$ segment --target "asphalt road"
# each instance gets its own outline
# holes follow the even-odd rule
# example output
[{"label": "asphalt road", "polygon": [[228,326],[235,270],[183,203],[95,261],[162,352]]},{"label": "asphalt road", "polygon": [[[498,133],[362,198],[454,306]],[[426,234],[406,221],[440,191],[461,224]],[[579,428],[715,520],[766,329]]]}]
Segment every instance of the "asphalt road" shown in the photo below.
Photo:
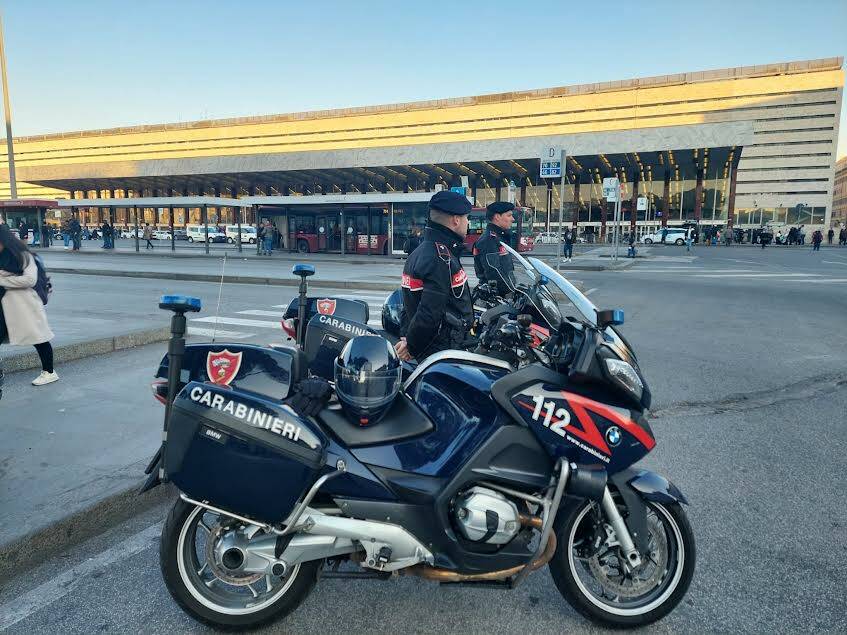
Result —
[{"label": "asphalt road", "polygon": [[[692,258],[671,247],[623,272],[580,272],[576,274],[599,307],[623,307],[628,319],[622,331],[634,345],[654,396],[653,426],[659,446],[644,462],[673,480],[691,500],[688,511],[697,538],[698,566],[689,594],[676,611],[650,630],[662,632],[845,632],[847,623],[843,607],[843,563],[847,554],[843,459],[847,446],[847,250],[832,249],[812,254],[805,250],[696,248]],[[0,592],[0,623],[16,633],[67,632],[205,632],[178,609],[163,587],[158,568],[156,534],[167,510],[156,509],[11,581]],[[540,570],[515,592],[446,588],[409,578],[384,582],[323,580],[306,603],[287,619],[264,632],[533,633],[598,632],[561,600],[546,570]],[[91,285],[94,279],[112,299],[151,292],[144,281],[68,276],[67,284]],[[261,302],[275,305],[276,292],[244,286],[227,300],[234,315]],[[39,393],[39,408],[53,408],[51,392]],[[94,408],[89,416],[106,418],[113,415]],[[140,350],[138,362],[149,363],[150,353]],[[120,364],[133,365],[132,352]]]}]

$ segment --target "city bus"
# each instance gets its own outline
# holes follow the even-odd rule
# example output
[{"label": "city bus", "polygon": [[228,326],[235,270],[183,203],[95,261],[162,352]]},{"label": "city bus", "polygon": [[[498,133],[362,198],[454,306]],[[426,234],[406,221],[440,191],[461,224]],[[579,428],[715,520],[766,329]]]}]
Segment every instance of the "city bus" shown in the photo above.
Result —
[{"label": "city bus", "polygon": [[[533,209],[526,207],[516,207],[513,213],[515,223],[512,225],[510,246],[518,252],[525,252],[530,251],[534,248],[533,225]],[[474,207],[470,215],[468,231],[465,241],[466,249],[468,253],[472,252],[473,244],[480,238],[488,223],[486,216],[486,209]]]},{"label": "city bus", "polygon": [[[428,216],[428,204],[433,192],[390,193],[370,192],[363,194],[337,194],[298,196],[250,196],[241,201],[255,206],[259,223],[266,219],[274,225],[285,239],[284,249],[304,253],[338,253],[368,255],[402,255],[409,238],[423,230]],[[519,207],[515,214],[512,246],[519,251],[532,250],[532,209]],[[475,208],[471,213],[466,244],[469,250],[484,230],[487,223],[484,209]]]}]

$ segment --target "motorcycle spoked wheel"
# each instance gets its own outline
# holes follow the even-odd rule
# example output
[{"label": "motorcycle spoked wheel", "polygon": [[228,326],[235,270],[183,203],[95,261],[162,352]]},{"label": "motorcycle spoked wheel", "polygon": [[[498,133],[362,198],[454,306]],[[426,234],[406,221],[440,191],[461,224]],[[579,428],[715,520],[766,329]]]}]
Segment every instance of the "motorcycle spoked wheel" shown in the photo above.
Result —
[{"label": "motorcycle spoked wheel", "polygon": [[322,561],[307,562],[295,566],[280,577],[256,574],[241,576],[227,575],[215,561],[209,541],[218,539],[233,527],[225,526],[229,519],[179,499],[174,505],[164,525],[160,543],[160,566],[167,589],[180,607],[193,618],[207,625],[224,630],[236,630],[251,629],[281,618],[297,608],[315,586]]},{"label": "motorcycle spoked wheel", "polygon": [[[648,530],[650,534],[648,551],[639,567],[632,571],[623,570],[624,559],[618,546],[603,546],[613,532],[606,523],[598,506],[588,501],[561,510],[556,522],[557,550],[549,565],[552,577],[559,591],[573,608],[592,621],[616,628],[644,626],[660,619],[672,611],[685,595],[693,577],[696,557],[693,531],[681,506],[647,502]],[[598,540],[598,529],[606,536]]]}]

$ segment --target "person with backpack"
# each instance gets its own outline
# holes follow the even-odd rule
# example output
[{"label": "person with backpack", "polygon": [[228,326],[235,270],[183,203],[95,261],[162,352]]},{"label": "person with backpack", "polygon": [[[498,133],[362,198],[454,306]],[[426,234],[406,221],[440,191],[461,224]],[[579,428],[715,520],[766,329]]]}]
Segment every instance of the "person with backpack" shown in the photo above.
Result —
[{"label": "person with backpack", "polygon": [[44,308],[50,288],[50,283],[43,266],[37,257],[11,231],[7,225],[0,223],[0,342],[15,345],[33,345],[39,355],[42,371],[32,382],[32,386],[39,386],[55,382],[59,378],[53,367],[53,350],[50,341],[55,336],[49,327]]}]

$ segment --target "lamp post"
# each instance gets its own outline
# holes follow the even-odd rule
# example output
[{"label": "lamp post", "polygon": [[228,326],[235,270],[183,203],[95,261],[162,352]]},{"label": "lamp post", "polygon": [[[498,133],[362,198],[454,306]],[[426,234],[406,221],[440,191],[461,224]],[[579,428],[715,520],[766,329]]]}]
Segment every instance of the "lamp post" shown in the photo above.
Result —
[{"label": "lamp post", "polygon": [[7,76],[7,72],[2,17],[0,15],[0,73],[2,76],[2,85],[3,93],[6,131],[7,151],[10,190],[12,199],[16,199],[17,195],[16,180],[11,119],[10,103]]}]

